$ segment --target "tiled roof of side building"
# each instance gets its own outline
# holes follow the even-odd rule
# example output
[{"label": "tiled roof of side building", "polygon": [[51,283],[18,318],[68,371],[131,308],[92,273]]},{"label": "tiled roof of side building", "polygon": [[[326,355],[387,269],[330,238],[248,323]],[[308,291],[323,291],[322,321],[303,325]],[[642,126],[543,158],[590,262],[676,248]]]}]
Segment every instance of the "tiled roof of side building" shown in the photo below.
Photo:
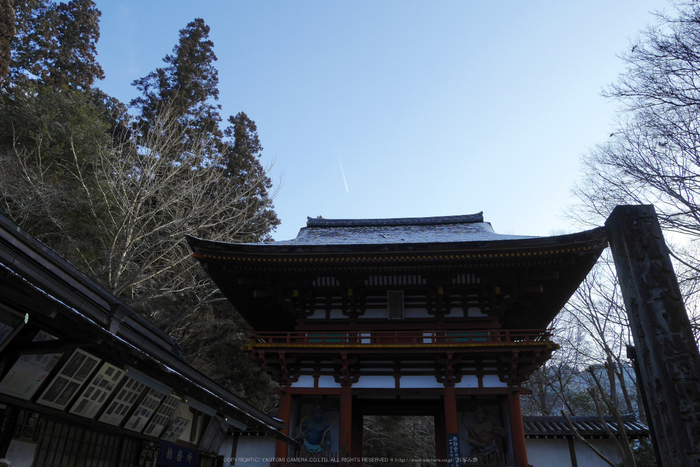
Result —
[{"label": "tiled roof of side building", "polygon": [[443,243],[524,239],[535,237],[527,236],[503,235],[495,233],[490,223],[484,221],[482,212],[470,215],[415,218],[363,219],[336,219],[308,218],[306,227],[301,229],[297,237],[291,240],[273,242],[272,245],[340,245],[420,243]]},{"label": "tiled roof of side building", "polygon": [[[523,416],[525,434],[527,438],[547,438],[568,437],[575,436],[564,416]],[[570,416],[570,420],[578,433],[585,438],[604,438],[609,436],[600,418],[596,416]],[[635,438],[648,436],[649,431],[646,425],[636,420],[633,414],[622,415],[622,420],[628,436]],[[617,423],[613,417],[606,416],[605,421],[615,435],[617,433]]]}]

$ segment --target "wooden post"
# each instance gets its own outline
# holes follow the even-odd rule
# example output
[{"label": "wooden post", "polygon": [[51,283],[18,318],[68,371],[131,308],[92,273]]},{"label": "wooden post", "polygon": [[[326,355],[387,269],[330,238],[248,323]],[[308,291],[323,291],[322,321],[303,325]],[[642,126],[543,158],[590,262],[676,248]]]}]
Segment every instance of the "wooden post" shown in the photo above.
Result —
[{"label": "wooden post", "polygon": [[[352,385],[345,383],[341,385],[340,404],[339,437],[339,458],[350,458],[352,451],[352,423],[353,419],[352,414]],[[341,460],[341,466],[343,463]]]},{"label": "wooden post", "polygon": [[[291,412],[291,392],[283,389],[280,398],[278,414],[278,418],[284,421],[287,427],[281,430],[282,433],[289,436],[290,432]],[[275,458],[280,459],[286,459],[288,451],[288,444],[278,440],[276,444]],[[276,465],[284,465],[281,461]]]},{"label": "wooden post", "polygon": [[[632,361],[636,379],[639,383],[638,387],[644,409],[644,419],[640,420],[648,425],[652,441],[656,439],[656,437],[653,424],[648,421],[650,410],[649,402],[644,387],[641,383],[642,379],[641,372],[636,354],[636,348],[632,345],[627,345],[627,358]],[[651,443],[654,451],[657,466],[661,466],[663,465],[659,451],[656,443]]]},{"label": "wooden post", "polygon": [[512,438],[514,462],[516,466],[528,466],[526,447],[524,427],[521,408],[520,396],[518,390],[509,394],[508,397],[510,416],[511,434]]},{"label": "wooden post", "polygon": [[653,425],[654,443],[658,449],[663,466],[700,466],[700,357],[691,329],[678,284],[653,206],[617,206],[606,222],[607,231],[635,344],[641,378],[640,384],[649,400],[648,422]]}]

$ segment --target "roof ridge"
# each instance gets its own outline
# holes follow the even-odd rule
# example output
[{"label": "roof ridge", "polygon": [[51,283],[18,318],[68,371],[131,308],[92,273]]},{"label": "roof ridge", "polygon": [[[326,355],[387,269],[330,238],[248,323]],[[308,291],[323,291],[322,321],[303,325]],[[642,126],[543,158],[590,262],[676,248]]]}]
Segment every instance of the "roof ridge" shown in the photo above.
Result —
[{"label": "roof ridge", "polygon": [[[563,416],[555,415],[546,416],[538,415],[523,415],[523,420],[540,422],[543,421],[564,421],[567,419]],[[568,417],[573,421],[585,421],[583,422],[593,421],[600,422],[600,417],[596,415],[589,415],[573,416],[574,415]],[[637,417],[633,412],[628,414],[621,414],[622,421],[637,421]],[[616,421],[615,417],[611,415],[605,415],[604,418],[606,422],[612,421]]]},{"label": "roof ridge", "polygon": [[448,216],[424,217],[366,219],[325,219],[321,217],[315,218],[307,217],[307,227],[320,227],[324,228],[337,227],[359,227],[382,226],[403,226],[426,225],[460,224],[475,223],[483,223],[483,211],[478,213],[466,215]]}]

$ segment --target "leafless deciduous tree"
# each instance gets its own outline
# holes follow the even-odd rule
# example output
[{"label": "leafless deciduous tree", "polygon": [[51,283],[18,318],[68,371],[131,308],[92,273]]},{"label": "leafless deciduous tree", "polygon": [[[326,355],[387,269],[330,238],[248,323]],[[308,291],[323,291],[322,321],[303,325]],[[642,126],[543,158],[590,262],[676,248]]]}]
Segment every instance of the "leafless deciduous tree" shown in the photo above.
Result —
[{"label": "leafless deciduous tree", "polygon": [[700,212],[698,204],[700,161],[698,157],[698,111],[700,104],[700,6],[695,2],[679,4],[676,17],[658,15],[658,22],[647,29],[622,58],[627,66],[626,72],[604,92],[605,96],[613,99],[621,105],[617,129],[611,134],[608,142],[597,146],[584,161],[586,178],[575,190],[582,202],[579,213],[582,221],[599,223],[601,217],[606,218],[615,206],[622,203],[655,203],[664,227],[696,236],[700,235]]},{"label": "leafless deciduous tree", "polygon": [[433,417],[427,416],[365,416],[363,426],[363,456],[378,458],[399,458],[403,461],[391,462],[368,463],[368,465],[411,465],[417,467],[427,467],[435,465],[435,430]]},{"label": "leafless deciduous tree", "polygon": [[527,387],[533,391],[525,400],[525,407],[528,413],[540,415],[557,414],[562,409],[573,415],[595,415],[595,404],[588,392],[592,388],[606,395],[621,413],[641,413],[633,368],[627,357],[626,346],[632,344],[627,317],[616,281],[614,268],[609,257],[604,255],[554,322],[553,339],[562,346],[548,362],[530,377]]},{"label": "leafless deciduous tree", "polygon": [[684,246],[672,248],[682,288],[687,298],[695,331],[698,337],[698,320],[694,312],[700,274],[700,263],[696,243],[700,238],[700,113],[700,5],[696,2],[677,2],[673,15],[658,14],[656,23],[645,30],[622,57],[628,69],[603,94],[621,105],[616,127],[607,141],[594,147],[583,160],[583,178],[573,190],[580,202],[571,212],[582,223],[601,225],[617,204],[654,204],[664,231],[681,234],[691,242],[683,242]]},{"label": "leafless deciduous tree", "polygon": [[[605,422],[604,416],[612,417],[619,426],[623,426],[622,414],[634,413],[645,419],[632,364],[627,358],[626,346],[632,343],[627,318],[611,258],[606,253],[586,278],[554,323],[553,339],[562,346],[547,363],[532,375],[526,385],[533,393],[525,397],[523,407],[526,413],[541,415],[563,414],[568,420],[568,415],[597,415],[605,426],[610,439],[616,442],[622,463],[618,465],[635,466],[635,453],[623,429],[613,432]],[[579,439],[610,465],[617,465],[576,432],[574,425],[570,423],[571,429]]]},{"label": "leafless deciduous tree", "polygon": [[[245,199],[266,181],[266,173],[254,174],[243,183],[222,176],[222,163],[201,150],[205,142],[200,139],[190,140],[182,147],[183,130],[167,114],[157,120],[157,131],[151,131],[138,146],[129,140],[115,147],[105,147],[93,160],[87,161],[77,157],[59,162],[63,176],[57,179],[42,162],[40,154],[29,153],[19,148],[12,153],[3,155],[2,165],[13,168],[2,172],[13,176],[4,177],[0,186],[7,211],[15,217],[33,216],[47,218],[54,226],[52,237],[63,239],[62,250],[86,272],[99,280],[112,293],[135,305],[167,299],[176,299],[184,293],[194,293],[199,304],[207,303],[215,296],[214,288],[204,283],[185,241],[185,234],[204,235],[209,239],[227,241],[252,241],[263,233],[249,230],[258,213],[246,209]],[[80,216],[86,228],[92,231],[88,239],[64,228],[68,213]],[[70,180],[75,191],[66,192],[64,182]],[[175,147],[179,148],[176,157],[169,156]]]},{"label": "leafless deciduous tree", "polygon": [[[40,144],[35,149],[19,146],[0,155],[0,196],[4,204],[3,209],[22,225],[30,218],[43,223],[39,237],[110,291],[147,316],[156,324],[179,339],[183,347],[190,346],[190,362],[214,343],[231,342],[235,330],[241,331],[241,323],[225,325],[233,319],[229,313],[217,313],[212,304],[223,299],[192,256],[185,239],[185,233],[223,241],[258,241],[270,232],[265,223],[265,209],[261,209],[259,195],[254,203],[246,203],[248,196],[257,196],[261,185],[269,184],[266,171],[250,172],[246,180],[225,176],[225,162],[209,151],[202,151],[209,141],[193,137],[164,111],[143,140],[101,145],[89,158],[72,149],[72,157],[49,161],[43,158]],[[226,335],[216,336],[217,329],[221,330]],[[216,371],[215,365],[204,370]]]},{"label": "leafless deciduous tree", "polygon": [[552,340],[560,344],[560,349],[536,371],[531,375],[524,385],[532,393],[522,397],[523,411],[529,415],[541,415],[545,416],[556,415],[563,409],[574,415],[584,415],[589,413],[592,409],[580,374],[589,362],[585,357],[589,352],[590,343],[582,328],[569,325],[568,321],[563,320],[565,312],[561,312],[552,324]]}]

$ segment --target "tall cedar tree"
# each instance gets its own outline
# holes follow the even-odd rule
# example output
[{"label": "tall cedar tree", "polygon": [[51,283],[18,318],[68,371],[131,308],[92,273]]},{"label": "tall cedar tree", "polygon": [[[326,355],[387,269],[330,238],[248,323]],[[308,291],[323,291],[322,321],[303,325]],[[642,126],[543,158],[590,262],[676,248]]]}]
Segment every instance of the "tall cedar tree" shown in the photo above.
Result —
[{"label": "tall cedar tree", "polygon": [[15,18],[14,9],[12,4],[12,0],[0,0],[0,84],[2,84],[9,72],[9,66],[11,58],[11,43],[15,35]]},{"label": "tall cedar tree", "polygon": [[[213,103],[218,99],[218,70],[213,66],[217,58],[213,50],[214,44],[209,38],[210,29],[201,18],[196,18],[180,31],[178,43],[163,60],[166,65],[133,82],[142,95],[131,101],[131,105],[140,111],[138,130],[144,138],[152,129],[153,123],[158,121],[161,112],[167,108],[180,123],[183,134],[187,136],[184,140],[195,138],[208,141],[207,150],[214,160],[222,156],[226,163],[222,168],[226,177],[238,181],[244,185],[250,180],[260,180],[264,177],[264,183],[256,184],[245,199],[236,200],[236,208],[241,212],[246,212],[249,219],[248,228],[241,231],[237,237],[228,240],[243,242],[259,241],[269,239],[269,234],[279,223],[271,202],[272,181],[264,175],[265,169],[260,162],[261,148],[255,123],[243,112],[228,118],[229,125],[223,133],[218,126],[222,120],[219,112],[220,106]],[[227,196],[226,193],[213,193],[212,196]],[[179,154],[169,154],[170,158],[177,159]]]},{"label": "tall cedar tree", "polygon": [[[21,151],[30,163],[41,164],[49,169],[45,175],[56,180],[62,179],[68,192],[76,187],[65,178],[66,173],[61,167],[65,161],[77,158],[87,168],[94,163],[98,148],[109,143],[108,128],[116,129],[119,114],[123,115],[125,106],[91,87],[96,79],[102,78],[103,72],[96,60],[96,43],[99,37],[99,11],[91,0],[73,0],[67,3],[58,3],[48,0],[30,0],[23,2],[9,2],[13,19],[9,72],[0,89],[0,101],[3,110],[0,114],[0,150],[8,152]],[[41,218],[34,218],[29,224],[45,225]],[[40,236],[51,231],[39,228],[37,232]]]},{"label": "tall cedar tree", "polygon": [[201,18],[197,18],[180,31],[179,43],[174,47],[172,54],[166,55],[163,60],[166,65],[133,82],[142,95],[131,101],[131,105],[139,109],[142,130],[147,131],[166,106],[190,136],[197,134],[209,134],[215,139],[221,138],[222,134],[219,128],[221,120],[219,113],[220,106],[214,105],[212,101],[218,100],[218,72],[213,64],[217,59],[213,50],[214,44],[209,38],[210,29]]},{"label": "tall cedar tree", "polygon": [[93,88],[94,80],[103,78],[103,72],[96,60],[96,44],[99,37],[99,18],[101,14],[92,0],[72,0],[66,4],[45,0],[29,0],[12,4],[13,29],[8,79],[3,81],[0,95],[3,111],[0,115],[0,145],[4,150],[19,149],[54,165],[53,176],[60,177],[63,172],[54,166],[76,157],[86,164],[93,164],[98,147],[110,142],[107,130],[115,131],[124,125],[126,107],[118,101]]},{"label": "tall cedar tree", "polygon": [[[230,116],[228,120],[229,124],[225,131],[226,140],[219,145],[221,153],[226,164],[224,168],[224,174],[227,178],[238,180],[242,183],[251,178],[256,180],[261,179],[264,173],[264,167],[260,164],[259,159],[263,149],[259,141],[256,124],[243,111],[234,116]],[[263,184],[256,185],[250,193],[238,208],[259,214],[252,218],[249,227],[249,239],[243,241],[259,241],[269,239],[269,232],[278,225],[279,221],[269,202],[272,183],[268,177]]]},{"label": "tall cedar tree", "polygon": [[[48,0],[28,0],[23,2],[10,2],[9,6],[13,20],[8,80],[3,80],[0,97],[4,111],[0,118],[0,145],[5,147],[20,146],[24,149],[36,150],[44,157],[59,161],[63,157],[74,157],[66,151],[72,147],[79,153],[87,155],[95,152],[89,140],[104,142],[105,128],[114,130],[123,125],[126,108],[115,99],[91,87],[95,80],[103,78],[103,72],[96,59],[96,44],[99,38],[99,18],[101,14],[92,0],[72,0],[67,3],[58,3]],[[74,132],[76,120],[80,122],[80,130]],[[80,146],[83,141],[87,146]]]},{"label": "tall cedar tree", "polygon": [[103,71],[96,59],[96,44],[99,38],[99,18],[101,14],[92,0],[72,0],[67,3],[57,3],[45,0],[32,0],[25,2],[16,2],[14,7],[15,21],[15,34],[12,46],[12,60],[10,64],[10,72],[16,85],[20,83],[22,78],[32,80],[56,88],[64,87],[86,91],[90,89],[95,80],[104,78]]}]

